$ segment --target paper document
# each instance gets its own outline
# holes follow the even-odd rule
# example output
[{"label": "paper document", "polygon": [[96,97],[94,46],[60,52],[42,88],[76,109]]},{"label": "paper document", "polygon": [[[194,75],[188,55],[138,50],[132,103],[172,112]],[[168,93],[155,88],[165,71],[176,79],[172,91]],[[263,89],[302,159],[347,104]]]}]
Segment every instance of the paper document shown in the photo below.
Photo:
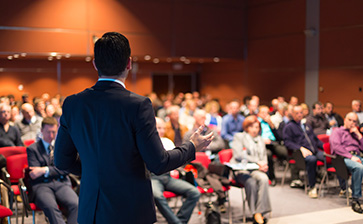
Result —
[{"label": "paper document", "polygon": [[226,162],[228,163],[225,163],[223,164],[229,167],[234,170],[255,170],[259,169],[259,166],[255,163],[247,163],[247,167],[245,168],[243,168],[241,163],[234,164],[230,163]]}]

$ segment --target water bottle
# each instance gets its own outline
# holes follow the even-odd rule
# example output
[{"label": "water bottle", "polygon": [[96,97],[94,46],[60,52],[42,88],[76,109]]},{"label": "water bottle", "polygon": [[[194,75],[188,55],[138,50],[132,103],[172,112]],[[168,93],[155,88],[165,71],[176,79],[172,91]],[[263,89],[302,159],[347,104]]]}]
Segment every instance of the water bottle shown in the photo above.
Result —
[{"label": "water bottle", "polygon": [[248,164],[247,155],[247,150],[244,146],[242,153],[242,158],[241,163],[242,169],[247,169],[247,162]]}]

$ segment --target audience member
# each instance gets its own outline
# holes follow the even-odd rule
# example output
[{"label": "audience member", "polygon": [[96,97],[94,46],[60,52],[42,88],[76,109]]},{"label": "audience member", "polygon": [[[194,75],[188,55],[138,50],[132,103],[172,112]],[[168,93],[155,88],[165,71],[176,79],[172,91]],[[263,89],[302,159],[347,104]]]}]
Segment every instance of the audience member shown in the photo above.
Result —
[{"label": "audience member", "polygon": [[[287,124],[293,119],[292,116],[292,111],[294,106],[285,102],[281,104],[284,104],[284,114],[282,122],[279,125],[279,127],[277,131],[279,136],[284,140],[283,131],[286,125]],[[299,171],[294,163],[290,163],[292,164],[289,164],[290,168],[291,178],[290,187],[293,188],[301,188],[305,185],[303,183],[299,178]],[[291,157],[291,149],[289,155],[289,149],[288,151],[288,157]]]},{"label": "audience member", "polygon": [[21,107],[21,111],[23,116],[24,117],[20,120],[15,121],[15,125],[19,130],[21,134],[21,137],[22,141],[30,139],[36,139],[39,133],[40,133],[41,127],[42,118],[39,117],[35,115],[34,109],[32,105],[28,103],[24,103]]},{"label": "audience member", "polygon": [[[210,129],[208,126],[204,126],[204,128],[200,134],[205,135],[211,132],[213,132],[214,137],[212,141],[208,147],[203,151],[207,151],[205,152],[216,154],[225,147],[224,141],[223,140],[219,134],[214,130]],[[195,122],[193,129],[188,131],[184,136],[183,142],[184,142],[188,141],[193,133],[201,126],[205,124],[206,118],[206,112],[203,110],[199,109],[194,112],[194,116]]]},{"label": "audience member", "polygon": [[363,160],[361,156],[361,152],[363,152],[363,140],[362,135],[357,128],[358,116],[353,112],[349,112],[345,117],[344,122],[344,126],[339,127],[341,128],[334,129],[330,137],[331,151],[333,155],[338,155],[344,157],[344,161],[349,171],[352,175],[352,207],[353,211],[359,213],[363,213],[363,210],[360,204],[359,199],[362,195],[362,188],[363,168],[362,164]]},{"label": "audience member", "polygon": [[43,100],[39,98],[35,100],[34,101],[34,110],[37,116],[41,117],[45,117],[47,116],[45,111],[46,107],[46,106]]},{"label": "audience member", "polygon": [[277,112],[278,108],[279,102],[277,98],[275,98],[271,101],[271,105],[269,114],[272,115],[273,115]]},{"label": "audience member", "polygon": [[244,115],[246,117],[250,115],[257,115],[258,111],[258,108],[259,104],[257,98],[251,98],[251,100],[249,101],[247,105],[247,109],[245,110]]},{"label": "audience member", "polygon": [[67,210],[67,224],[77,224],[78,206],[78,197],[71,187],[71,183],[68,176],[68,172],[60,170],[54,166],[53,146],[58,128],[57,120],[56,122],[55,118],[47,117],[43,119],[41,131],[43,137],[39,140],[31,145],[27,148],[28,161],[30,172],[29,174],[31,179],[30,182],[33,194],[30,201],[34,201],[37,206],[42,210],[51,223],[66,223],[63,218],[62,213],[57,205]]},{"label": "audience member", "polygon": [[30,103],[29,94],[28,93],[24,93],[22,96],[22,104],[26,103]]},{"label": "audience member", "polygon": [[221,136],[226,142],[228,148],[229,142],[233,141],[233,135],[238,132],[242,132],[243,131],[242,124],[244,120],[244,116],[243,116],[239,113],[240,105],[239,107],[239,102],[236,100],[232,100],[228,105],[228,110],[229,108],[228,114],[224,115],[222,119],[222,123]]},{"label": "audience member", "polygon": [[194,112],[197,108],[197,106],[196,102],[192,99],[189,99],[185,101],[185,107],[180,109],[179,122],[180,124],[185,126],[190,130],[192,129],[195,121],[193,116]]},{"label": "audience member", "polygon": [[23,146],[23,142],[22,142],[20,133],[18,129],[9,123],[11,115],[10,116],[11,110],[11,106],[5,103],[0,103],[0,147],[11,146]]},{"label": "audience member", "polygon": [[50,104],[50,95],[47,93],[43,93],[41,97],[41,98],[45,104],[46,105]]},{"label": "audience member", "polygon": [[309,185],[310,189],[308,193],[310,198],[318,198],[317,189],[315,185],[316,179],[317,160],[324,161],[324,156],[323,152],[318,148],[323,149],[323,143],[317,138],[312,129],[308,124],[301,123],[303,116],[302,107],[299,105],[293,107],[292,115],[293,119],[286,125],[283,131],[284,142],[286,147],[291,150],[300,150],[302,154],[305,159]]},{"label": "audience member", "polygon": [[363,122],[363,111],[361,109],[361,101],[359,100],[353,100],[352,103],[352,111],[356,113],[358,117],[358,121],[359,123],[357,124],[362,124]]},{"label": "audience member", "polygon": [[45,110],[46,116],[50,117],[54,117],[53,116],[55,112],[56,111],[54,106],[52,105],[54,104],[50,104],[46,106]]},{"label": "audience member", "polygon": [[[185,181],[181,179],[176,179],[171,177],[169,172],[159,175],[151,174],[151,179],[153,195],[155,200],[156,205],[163,216],[164,216],[168,223],[188,223],[191,216],[194,208],[199,199],[200,195],[199,191],[196,187]],[[185,198],[182,205],[176,215],[169,206],[167,201],[163,194],[166,190],[182,196]],[[171,150],[175,148],[175,147],[172,141],[164,136],[165,132],[165,122],[160,118],[156,117],[156,127],[162,142],[165,150]]]},{"label": "audience member", "polygon": [[175,146],[179,146],[182,144],[183,138],[188,129],[186,126],[180,124],[179,121],[179,113],[180,107],[175,105],[168,107],[167,114],[169,120],[166,124],[165,137],[170,139],[174,142]]},{"label": "audience member", "polygon": [[213,100],[205,104],[206,118],[205,125],[214,130],[217,131],[218,134],[220,134],[222,127],[222,118],[219,114],[220,108],[220,106],[218,102],[214,100]]},{"label": "audience member", "polygon": [[271,207],[268,189],[269,185],[269,181],[266,173],[268,170],[267,155],[265,145],[263,140],[259,133],[261,129],[260,123],[255,115],[251,115],[244,120],[243,125],[244,132],[235,134],[231,144],[233,151],[233,156],[230,163],[240,163],[243,155],[242,151],[246,148],[248,162],[258,164],[259,168],[258,170],[248,171],[239,171],[236,176],[236,181],[245,187],[246,195],[250,210],[253,215],[254,223],[267,223],[264,217],[265,214],[271,211]]},{"label": "audience member", "polygon": [[298,103],[298,98],[295,96],[291,96],[289,102],[289,104],[294,105],[292,106],[298,105],[299,101]]},{"label": "audience member", "polygon": [[17,105],[15,105],[11,107],[11,117],[9,123],[14,126],[15,125],[15,121],[19,119],[21,119],[19,108]]},{"label": "audience member", "polygon": [[[307,104],[303,103],[300,104],[303,110],[303,120],[304,124],[306,122],[306,118],[309,116],[310,112],[309,106]],[[291,105],[290,103],[289,105]],[[292,106],[294,106],[293,104]]]},{"label": "audience member", "polygon": [[271,121],[275,127],[277,129],[278,129],[280,124],[283,120],[284,114],[285,116],[285,112],[287,109],[287,103],[278,103],[275,113],[271,116]]},{"label": "audience member", "polygon": [[240,107],[241,114],[243,115],[248,112],[245,111],[248,109],[247,106],[248,105],[250,100],[251,100],[251,96],[245,96],[243,99],[242,105]]},{"label": "audience member", "polygon": [[338,127],[342,126],[344,123],[343,118],[338,114],[334,112],[334,107],[333,103],[329,102],[326,102],[324,108],[324,112],[325,116],[329,122],[329,124],[331,128]]},{"label": "audience member", "polygon": [[172,107],[172,101],[169,100],[165,100],[163,103],[163,107],[160,108],[157,112],[157,117],[158,117],[164,120],[165,121],[166,121],[167,115],[167,110],[171,105]]},{"label": "audience member", "polygon": [[318,102],[315,102],[312,107],[312,111],[313,113],[307,117],[306,122],[306,124],[310,126],[312,128],[315,135],[326,134],[328,129],[330,128],[329,122],[328,120],[323,113],[323,107],[322,103]]},{"label": "audience member", "polygon": [[260,121],[261,132],[261,136],[267,148],[268,164],[269,169],[268,170],[268,175],[272,185],[274,186],[276,183],[274,168],[273,155],[277,155],[278,159],[282,161],[287,159],[287,150],[285,146],[281,144],[280,145],[281,138],[278,134],[276,129],[274,125],[271,121],[269,113],[269,109],[267,106],[263,105],[259,107],[258,117],[259,123]]}]

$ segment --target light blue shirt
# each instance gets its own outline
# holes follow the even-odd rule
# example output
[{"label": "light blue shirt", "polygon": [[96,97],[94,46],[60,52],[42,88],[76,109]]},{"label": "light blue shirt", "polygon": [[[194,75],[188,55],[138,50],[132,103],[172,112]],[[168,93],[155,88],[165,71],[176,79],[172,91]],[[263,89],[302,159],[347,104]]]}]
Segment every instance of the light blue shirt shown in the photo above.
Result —
[{"label": "light blue shirt", "polygon": [[261,126],[261,137],[264,139],[270,139],[272,141],[276,141],[276,139],[268,123],[263,120],[262,118],[258,117],[259,122],[260,120]]},{"label": "light blue shirt", "polygon": [[98,81],[109,81],[116,82],[123,86],[125,88],[126,88],[124,83],[121,81],[117,79],[105,78],[99,78]]}]

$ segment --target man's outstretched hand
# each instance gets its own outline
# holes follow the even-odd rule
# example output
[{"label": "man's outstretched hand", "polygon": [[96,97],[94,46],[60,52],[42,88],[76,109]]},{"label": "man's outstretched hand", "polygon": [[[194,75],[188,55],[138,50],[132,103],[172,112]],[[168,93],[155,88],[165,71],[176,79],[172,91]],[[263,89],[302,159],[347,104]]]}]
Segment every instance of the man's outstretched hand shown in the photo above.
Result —
[{"label": "man's outstretched hand", "polygon": [[201,151],[207,147],[210,144],[214,137],[212,132],[206,135],[205,136],[201,135],[202,130],[204,129],[204,125],[203,125],[199,127],[196,132],[194,132],[190,138],[190,141],[194,144],[196,151]]}]

